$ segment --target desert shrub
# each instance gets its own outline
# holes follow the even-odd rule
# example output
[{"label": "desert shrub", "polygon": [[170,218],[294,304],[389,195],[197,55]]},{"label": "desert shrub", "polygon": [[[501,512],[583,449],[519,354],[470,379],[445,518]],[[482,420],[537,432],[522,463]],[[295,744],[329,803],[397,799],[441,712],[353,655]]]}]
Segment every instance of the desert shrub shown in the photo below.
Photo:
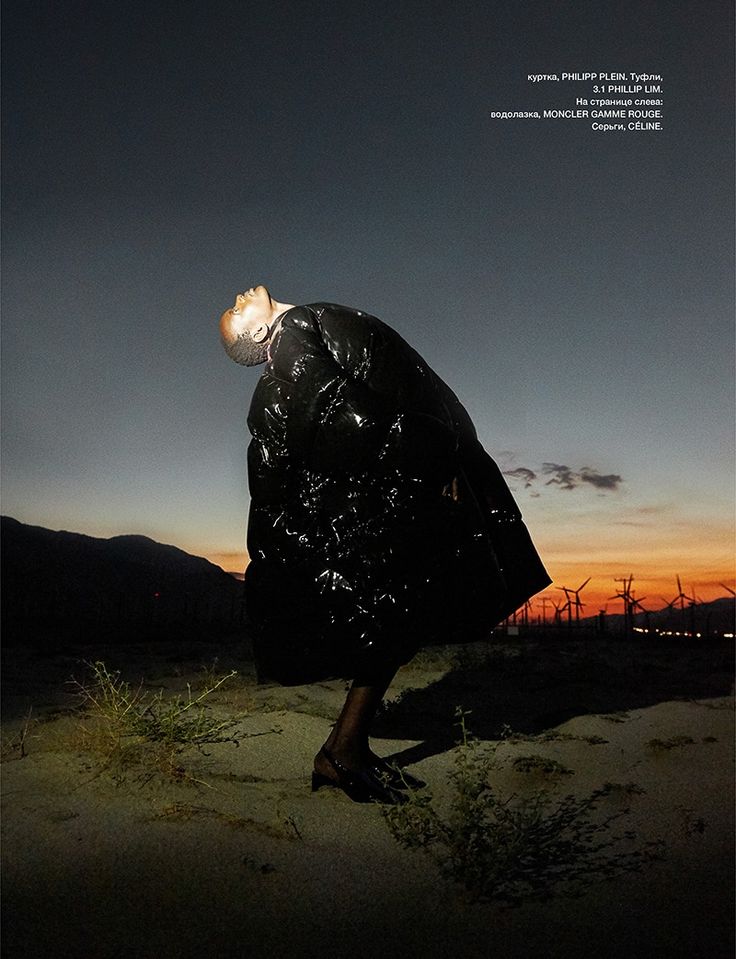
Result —
[{"label": "desert shrub", "polygon": [[153,694],[131,686],[117,671],[110,671],[103,661],[87,664],[91,674],[89,681],[71,680],[79,697],[84,718],[82,732],[88,744],[109,756],[115,753],[124,753],[128,748],[155,744],[174,754],[191,745],[202,751],[205,745],[238,740],[233,731],[238,722],[237,718],[220,719],[212,715],[206,701],[208,696],[234,675],[235,671],[219,678],[212,677],[196,696],[188,683],[186,697],[163,698],[163,690]]},{"label": "desert shrub", "polygon": [[568,795],[558,799],[541,790],[528,797],[500,796],[489,782],[498,765],[493,744],[482,744],[467,731],[464,711],[458,710],[461,738],[457,745],[454,768],[449,777],[451,792],[449,807],[441,807],[428,790],[413,792],[405,804],[386,807],[383,814],[395,839],[406,848],[424,850],[435,859],[443,875],[461,884],[474,900],[500,900],[514,905],[531,898],[549,898],[555,891],[578,892],[582,881],[612,878],[622,873],[639,869],[643,863],[657,856],[660,844],[651,842],[638,849],[620,848],[636,837],[629,831],[616,835],[610,832],[613,823],[628,812],[628,808],[600,818],[595,815],[601,800],[609,794],[606,786],[581,799]]}]

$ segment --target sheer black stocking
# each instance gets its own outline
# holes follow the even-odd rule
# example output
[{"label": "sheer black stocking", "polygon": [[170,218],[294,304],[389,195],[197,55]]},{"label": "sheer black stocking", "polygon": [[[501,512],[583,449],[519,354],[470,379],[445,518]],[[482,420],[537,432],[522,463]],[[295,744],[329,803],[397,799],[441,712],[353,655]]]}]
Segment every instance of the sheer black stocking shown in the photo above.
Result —
[{"label": "sheer black stocking", "polygon": [[[378,708],[397,670],[396,665],[368,674],[363,673],[355,679],[348,693],[340,714],[324,746],[332,756],[348,768],[356,771],[367,769],[377,758],[369,748],[369,730]],[[324,756],[319,752],[315,758],[315,770],[332,779],[336,778],[334,771]]]}]

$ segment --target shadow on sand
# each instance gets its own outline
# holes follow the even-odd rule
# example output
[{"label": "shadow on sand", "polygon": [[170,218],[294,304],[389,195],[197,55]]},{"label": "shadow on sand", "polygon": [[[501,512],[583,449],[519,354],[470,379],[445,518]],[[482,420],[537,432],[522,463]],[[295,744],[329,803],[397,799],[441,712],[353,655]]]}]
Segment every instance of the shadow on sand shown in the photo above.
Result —
[{"label": "shadow on sand", "polygon": [[422,740],[419,744],[393,756],[406,765],[453,748],[458,738],[455,711],[458,706],[471,713],[466,725],[481,740],[498,739],[505,733],[539,734],[577,716],[589,714],[621,714],[671,700],[688,700],[725,696],[732,691],[733,645],[729,642],[646,641],[569,639],[565,641],[523,640],[507,645],[496,641],[484,647],[466,647],[456,650],[457,666],[435,683],[420,689],[409,689],[387,705],[374,724],[373,735],[384,738]]}]

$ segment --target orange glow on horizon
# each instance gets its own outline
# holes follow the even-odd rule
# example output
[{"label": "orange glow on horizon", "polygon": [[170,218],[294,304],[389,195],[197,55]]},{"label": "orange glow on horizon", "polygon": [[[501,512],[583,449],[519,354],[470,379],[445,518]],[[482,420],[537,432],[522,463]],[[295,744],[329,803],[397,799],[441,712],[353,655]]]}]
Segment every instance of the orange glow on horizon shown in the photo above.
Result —
[{"label": "orange glow on horizon", "polygon": [[554,570],[547,567],[550,574],[558,573],[552,585],[533,598],[532,605],[534,615],[540,614],[546,598],[547,620],[555,613],[553,604],[562,605],[565,601],[565,593],[561,587],[566,586],[571,596],[590,575],[590,580],[579,593],[580,600],[584,605],[580,617],[588,617],[604,610],[610,613],[623,613],[623,600],[616,595],[623,590],[622,580],[633,576],[631,590],[633,597],[640,600],[646,609],[653,612],[662,609],[678,595],[676,576],[680,575],[683,593],[699,602],[707,602],[731,596],[723,584],[734,589],[733,571],[702,570],[695,576],[688,575],[684,564],[680,574],[663,573],[659,567],[651,568],[621,565],[618,570],[594,570],[597,564],[592,563],[585,566],[571,565]]},{"label": "orange glow on horizon", "polygon": [[[561,556],[546,564],[554,583],[532,599],[533,615],[540,615],[546,598],[546,614],[549,621],[554,614],[553,602],[561,606],[566,600],[562,585],[574,592],[590,576],[590,580],[580,592],[580,599],[584,606],[580,616],[587,617],[605,608],[609,613],[623,612],[623,601],[615,596],[622,584],[616,581],[633,575],[632,592],[651,611],[659,610],[675,597],[678,592],[676,578],[679,574],[684,594],[705,602],[730,596],[725,586],[736,589],[733,568],[699,565],[694,567],[686,559],[668,556],[658,561],[649,559],[647,563],[604,560],[586,562],[577,558],[566,562]],[[249,561],[247,552],[205,552],[204,557],[227,572],[242,574]]]},{"label": "orange glow on horizon", "polygon": [[226,572],[242,574],[250,560],[246,551],[225,551],[223,552],[204,552],[200,554],[209,561],[220,567]]}]

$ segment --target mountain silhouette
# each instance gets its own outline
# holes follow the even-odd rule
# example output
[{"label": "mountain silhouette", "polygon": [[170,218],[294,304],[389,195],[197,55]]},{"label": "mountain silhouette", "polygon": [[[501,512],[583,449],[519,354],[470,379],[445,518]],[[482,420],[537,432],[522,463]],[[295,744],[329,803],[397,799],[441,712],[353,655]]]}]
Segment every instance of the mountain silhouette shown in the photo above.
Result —
[{"label": "mountain silhouette", "polygon": [[0,517],[0,552],[2,579],[3,641],[33,642],[34,636],[50,631],[76,632],[80,641],[98,639],[100,634],[122,639],[134,632],[136,639],[172,634],[225,630],[237,626],[241,620],[243,584],[208,560],[140,535],[121,535],[106,539],[24,524],[7,516]]}]

